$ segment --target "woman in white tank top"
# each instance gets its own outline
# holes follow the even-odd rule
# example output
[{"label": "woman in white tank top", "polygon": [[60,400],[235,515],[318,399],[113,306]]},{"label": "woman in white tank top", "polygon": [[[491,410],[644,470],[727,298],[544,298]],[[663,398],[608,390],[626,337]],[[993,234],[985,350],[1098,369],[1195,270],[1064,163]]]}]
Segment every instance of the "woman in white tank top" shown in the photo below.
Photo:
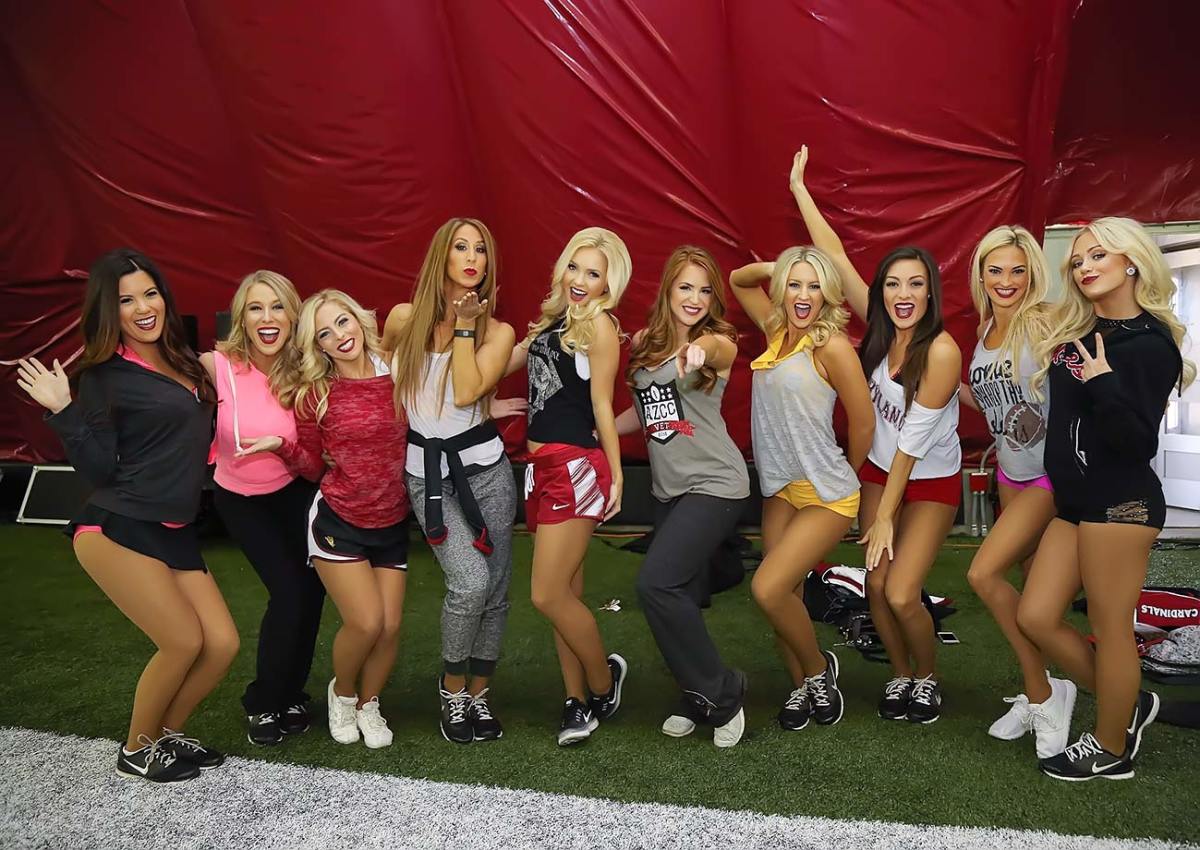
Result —
[{"label": "woman in white tank top", "polygon": [[959,348],[942,327],[940,275],[932,256],[920,248],[896,248],[881,261],[870,289],[851,263],[839,238],[822,216],[804,184],[807,147],[795,154],[789,184],[814,243],[831,256],[846,283],[846,298],[852,309],[866,320],[868,328],[859,351],[864,371],[869,377],[877,421],[870,459],[862,468],[863,492],[859,518],[866,550],[867,592],[873,621],[887,652],[894,673],[878,706],[881,717],[930,724],[938,719],[942,699],[936,673],[936,639],[932,619],[921,598],[923,584],[954,521],[961,496],[960,470],[961,454],[956,432],[961,362]]}]

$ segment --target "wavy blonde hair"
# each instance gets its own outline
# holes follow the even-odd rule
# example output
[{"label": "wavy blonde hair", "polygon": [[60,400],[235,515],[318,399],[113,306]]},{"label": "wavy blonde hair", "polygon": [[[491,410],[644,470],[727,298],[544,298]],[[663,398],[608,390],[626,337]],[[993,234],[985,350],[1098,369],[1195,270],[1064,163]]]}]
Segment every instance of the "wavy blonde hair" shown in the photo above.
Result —
[{"label": "wavy blonde hair", "polygon": [[292,409],[298,417],[321,421],[328,409],[328,398],[332,383],[337,377],[334,364],[317,343],[316,311],[327,303],[336,304],[354,317],[363,329],[365,353],[384,359],[383,351],[374,312],[365,309],[349,295],[334,289],[325,289],[309,297],[302,304],[294,337],[299,354],[298,368],[290,381],[286,384],[280,397],[281,403]]},{"label": "wavy blonde hair", "polygon": [[[1186,329],[1172,310],[1171,301],[1176,289],[1169,267],[1160,249],[1141,225],[1132,219],[1117,217],[1098,218],[1084,227],[1072,243],[1085,231],[1090,232],[1106,252],[1125,256],[1136,270],[1133,293],[1137,304],[1166,327],[1181,352]],[[1064,259],[1062,271],[1065,293],[1046,336],[1037,349],[1040,367],[1033,377],[1031,387],[1039,397],[1049,368],[1051,358],[1059,346],[1077,339],[1092,329],[1096,319],[1094,307],[1074,282],[1070,254]],[[1196,365],[1185,357],[1182,362],[1181,388],[1190,384],[1196,377]]]},{"label": "wavy blonde hair", "polygon": [[268,384],[276,398],[280,398],[284,387],[297,372],[299,363],[299,352],[295,345],[296,326],[301,307],[301,300],[292,282],[282,274],[268,270],[257,270],[243,278],[232,300],[230,309],[231,323],[229,331],[225,338],[217,343],[216,349],[229,359],[243,365],[249,362],[253,343],[245,329],[245,316],[250,288],[257,284],[263,284],[269,287],[282,304],[291,327],[288,339],[276,357],[268,376]]},{"label": "wavy blonde hair", "polygon": [[[397,410],[414,400],[426,376],[430,361],[426,354],[433,350],[434,331],[447,310],[445,291],[447,263],[455,232],[463,225],[471,225],[481,233],[487,259],[486,272],[476,291],[481,302],[487,302],[483,313],[475,320],[475,350],[483,344],[489,322],[494,313],[498,278],[498,260],[495,243],[491,233],[480,220],[456,216],[438,228],[431,241],[419,273],[412,297],[412,314],[399,333],[391,366],[392,372],[396,379],[394,396]],[[439,383],[439,405],[444,399],[446,382],[450,369],[448,362]],[[486,415],[487,398],[481,400]]]},{"label": "wavy blonde hair", "polygon": [[976,247],[970,266],[970,291],[972,300],[980,319],[979,333],[981,338],[988,321],[994,318],[994,312],[983,281],[984,268],[988,257],[995,250],[1005,247],[1015,247],[1024,254],[1029,284],[1023,298],[1014,313],[999,351],[1000,357],[1011,357],[1014,374],[1019,373],[1021,353],[1026,349],[1033,352],[1049,332],[1052,321],[1053,308],[1047,301],[1050,284],[1050,274],[1044,253],[1037,241],[1026,228],[1016,225],[1002,225],[987,232]]},{"label": "wavy blonde hair", "polygon": [[[574,234],[563,249],[554,267],[550,292],[541,304],[541,317],[530,324],[527,339],[531,339],[565,317],[564,328],[559,340],[563,351],[587,353],[594,338],[594,321],[606,312],[615,323],[617,318],[611,315],[628,284],[632,273],[632,263],[626,246],[622,239],[612,231],[598,227],[588,227]],[[576,252],[584,247],[598,249],[607,259],[606,289],[603,295],[579,305],[572,303],[563,284],[566,271]]]},{"label": "wavy blonde hair", "polygon": [[769,341],[788,329],[788,321],[785,300],[792,267],[797,263],[807,263],[814,269],[824,301],[823,306],[807,332],[816,347],[824,346],[834,334],[843,332],[849,320],[849,314],[844,305],[844,292],[840,275],[829,256],[813,246],[794,246],[785,249],[776,260],[767,293],[774,308],[766,320],[764,329]]}]

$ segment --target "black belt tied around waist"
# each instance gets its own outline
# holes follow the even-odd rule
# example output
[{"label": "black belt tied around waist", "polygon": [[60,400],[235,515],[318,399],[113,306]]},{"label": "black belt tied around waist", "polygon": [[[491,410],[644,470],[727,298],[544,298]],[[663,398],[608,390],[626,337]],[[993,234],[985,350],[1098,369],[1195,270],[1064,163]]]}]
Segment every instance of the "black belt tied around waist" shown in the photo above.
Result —
[{"label": "black belt tied around waist", "polygon": [[471,544],[485,555],[491,555],[494,548],[481,511],[472,491],[460,454],[462,450],[498,439],[500,435],[494,420],[489,419],[459,434],[446,439],[426,437],[411,429],[407,432],[409,442],[423,448],[424,455],[425,501],[425,532],[427,541],[431,546],[444,543],[449,533],[444,523],[442,503],[442,478],[440,468],[442,455],[446,457],[450,479],[453,483],[466,520],[477,535]]}]

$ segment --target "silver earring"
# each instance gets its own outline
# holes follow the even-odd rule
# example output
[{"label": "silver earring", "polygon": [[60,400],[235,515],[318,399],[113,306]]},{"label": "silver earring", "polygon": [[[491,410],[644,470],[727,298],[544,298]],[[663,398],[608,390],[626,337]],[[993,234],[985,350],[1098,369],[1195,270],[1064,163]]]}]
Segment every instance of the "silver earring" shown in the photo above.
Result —
[{"label": "silver earring", "polygon": [[1127,267],[1126,272],[1126,276],[1133,277],[1137,275],[1138,271],[1136,267],[1131,265],[1131,266]]}]

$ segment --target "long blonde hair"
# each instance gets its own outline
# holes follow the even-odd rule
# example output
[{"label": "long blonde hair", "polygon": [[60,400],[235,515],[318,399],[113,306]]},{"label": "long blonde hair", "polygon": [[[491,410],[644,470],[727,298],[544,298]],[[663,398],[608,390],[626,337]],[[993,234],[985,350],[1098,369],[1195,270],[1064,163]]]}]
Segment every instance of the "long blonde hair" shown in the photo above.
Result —
[{"label": "long blonde hair", "polygon": [[[527,339],[531,339],[561,319],[566,318],[559,343],[564,351],[587,353],[595,336],[594,321],[606,312],[616,322],[610,311],[616,308],[632,274],[632,262],[624,242],[612,231],[598,227],[588,227],[574,234],[563,249],[554,267],[550,292],[541,304],[541,314],[538,320],[530,324]],[[606,289],[604,294],[579,306],[571,302],[562,284],[569,264],[580,248],[593,248],[600,251],[607,260]]]},{"label": "long blonde hair", "polygon": [[1049,332],[1052,320],[1052,307],[1047,302],[1050,284],[1050,274],[1044,253],[1037,241],[1027,229],[1018,225],[1002,225],[986,233],[977,246],[970,265],[970,291],[972,300],[980,319],[980,337],[989,321],[994,318],[994,312],[983,281],[984,266],[990,253],[1002,247],[1015,247],[1024,254],[1029,284],[1023,298],[1013,315],[999,351],[1000,358],[1011,357],[1014,375],[1019,373],[1021,353],[1025,350],[1034,351]]},{"label": "long blonde hair", "polygon": [[824,303],[807,332],[816,347],[824,346],[835,333],[843,332],[849,320],[849,314],[844,305],[845,299],[841,277],[831,259],[823,252],[813,246],[793,246],[783,250],[775,262],[768,290],[773,309],[766,319],[764,330],[769,341],[787,330],[788,323],[785,299],[792,267],[799,262],[807,263],[813,268],[818,280]]},{"label": "long blonde hair", "polygon": [[[436,327],[446,313],[445,281],[449,252],[456,231],[463,225],[471,225],[481,233],[487,258],[486,272],[476,291],[481,302],[486,301],[486,307],[475,323],[475,349],[483,344],[489,322],[494,313],[496,288],[498,284],[498,259],[492,234],[482,222],[472,218],[457,217],[449,220],[437,229],[431,241],[419,273],[412,297],[412,313],[400,332],[391,364],[392,372],[396,377],[394,397],[397,409],[413,402],[427,374],[431,360],[426,356],[432,349]],[[445,388],[450,369],[448,362],[439,381],[439,401],[444,400]]]},{"label": "long blonde hair", "polygon": [[[1095,220],[1083,228],[1075,239],[1087,229],[1106,252],[1125,256],[1136,270],[1133,293],[1137,304],[1166,327],[1181,352],[1186,329],[1171,309],[1171,300],[1176,290],[1168,265],[1161,251],[1141,225],[1132,219],[1117,217],[1103,217]],[[1094,307],[1074,282],[1071,266],[1071,258],[1069,253],[1062,265],[1065,294],[1046,337],[1037,350],[1040,368],[1031,381],[1031,387],[1040,397],[1040,388],[1044,384],[1052,356],[1059,346],[1080,338],[1092,328],[1096,319]],[[1181,386],[1186,387],[1196,378],[1196,365],[1185,357],[1182,362]]]},{"label": "long blonde hair", "polygon": [[[690,342],[708,334],[726,337],[736,343],[738,339],[736,328],[725,319],[726,299],[721,271],[712,255],[701,247],[682,246],[675,249],[665,264],[658,293],[645,330],[632,348],[626,374],[628,383],[632,386],[634,373],[640,368],[655,368],[675,353],[675,327],[670,305],[670,295],[676,280],[686,266],[692,264],[703,270],[712,294],[708,314],[689,329],[688,338]],[[696,384],[698,389],[711,393],[717,382],[718,374],[710,365],[700,367]]]},{"label": "long blonde hair", "polygon": [[299,364],[299,352],[295,345],[296,326],[301,307],[301,300],[292,282],[281,274],[268,270],[257,270],[243,278],[232,300],[230,309],[231,325],[225,338],[217,343],[216,349],[229,359],[243,365],[249,362],[253,345],[246,331],[245,319],[249,290],[255,285],[260,283],[269,287],[282,304],[288,321],[291,325],[288,339],[277,355],[268,375],[268,384],[276,398],[280,398],[284,387],[297,372]]},{"label": "long blonde hair", "polygon": [[337,376],[333,362],[320,347],[317,341],[316,312],[327,303],[336,304],[354,317],[363,330],[365,350],[368,356],[384,357],[374,312],[365,309],[349,295],[334,289],[325,289],[309,297],[302,304],[295,334],[296,346],[299,352],[299,366],[293,377],[284,387],[280,399],[285,406],[292,408],[297,416],[321,421],[328,409],[328,398],[332,383]]}]

